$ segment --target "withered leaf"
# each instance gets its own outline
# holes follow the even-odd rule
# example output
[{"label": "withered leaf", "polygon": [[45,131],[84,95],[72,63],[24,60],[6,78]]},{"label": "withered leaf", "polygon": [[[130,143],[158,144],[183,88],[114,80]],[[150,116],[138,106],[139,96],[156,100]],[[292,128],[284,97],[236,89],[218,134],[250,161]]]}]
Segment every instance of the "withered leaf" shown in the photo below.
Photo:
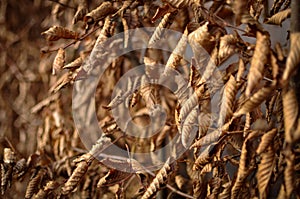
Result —
[{"label": "withered leaf", "polygon": [[284,123],[285,133],[285,139],[288,143],[292,143],[295,139],[294,130],[296,129],[298,117],[298,110],[299,105],[297,99],[294,89],[290,89],[288,90],[283,92],[282,100],[283,102]]},{"label": "withered leaf", "polygon": [[247,95],[245,96],[250,96],[251,93],[258,84],[263,77],[265,65],[267,63],[270,49],[270,45],[269,36],[258,31],[257,32],[257,39],[253,57],[252,56],[250,70],[248,74],[248,82],[245,94]]},{"label": "withered leaf", "polygon": [[64,66],[65,60],[65,50],[61,48],[59,48],[59,49],[53,63],[52,74],[54,75],[59,71],[61,71]]},{"label": "withered leaf", "polygon": [[234,116],[237,117],[241,115],[245,114],[252,111],[253,110],[258,106],[264,101],[268,98],[269,98],[271,93],[274,91],[274,87],[263,87],[255,93],[254,94],[254,95],[249,98],[235,114],[234,112]]},{"label": "withered leaf", "polygon": [[266,23],[271,24],[281,25],[283,21],[290,17],[291,13],[291,9],[288,9],[284,10],[275,14],[269,18],[267,19]]},{"label": "withered leaf", "polygon": [[290,33],[290,43],[291,45],[289,54],[286,61],[286,67],[284,71],[282,79],[284,83],[288,81],[290,77],[294,74],[295,71],[298,67],[299,62],[300,63],[300,32]]},{"label": "withered leaf", "polygon": [[149,186],[146,191],[141,198],[143,199],[147,199],[149,198],[158,191],[165,182],[170,174],[170,173],[174,171],[174,164],[169,161],[173,161],[169,158],[164,165],[156,175],[155,177]]},{"label": "withered leaf", "polygon": [[62,38],[63,39],[75,39],[75,40],[79,38],[79,33],[70,30],[64,27],[58,26],[54,26],[50,28],[47,31],[43,32],[42,33],[43,36],[45,36],[46,40],[50,41],[54,41],[58,40]]},{"label": "withered leaf", "polygon": [[273,140],[277,133],[277,129],[275,129],[277,128],[273,129],[267,132],[262,136],[261,141],[256,151],[257,154],[261,154],[262,153],[272,144]]},{"label": "withered leaf", "polygon": [[268,150],[260,156],[262,156],[262,159],[259,165],[258,166],[258,170],[256,176],[258,183],[258,188],[260,196],[260,198],[267,198],[267,189],[266,191],[269,181],[270,183],[271,176],[273,172],[273,169],[275,165],[275,152],[272,147],[268,147]]},{"label": "withered leaf", "polygon": [[107,1],[105,1],[96,8],[84,16],[84,21],[89,24],[93,24],[95,22],[103,19],[107,16],[111,14],[115,13],[116,9],[111,2]]}]

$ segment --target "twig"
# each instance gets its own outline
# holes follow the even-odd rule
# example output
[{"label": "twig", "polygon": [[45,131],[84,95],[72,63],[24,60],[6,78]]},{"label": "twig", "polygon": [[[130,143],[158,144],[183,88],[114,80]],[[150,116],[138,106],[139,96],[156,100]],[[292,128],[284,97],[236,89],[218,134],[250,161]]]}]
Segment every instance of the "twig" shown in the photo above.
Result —
[{"label": "twig", "polygon": [[35,113],[42,109],[43,107],[48,106],[51,102],[56,100],[60,97],[59,94],[56,94],[52,95],[41,101],[33,107],[31,109],[31,113]]}]

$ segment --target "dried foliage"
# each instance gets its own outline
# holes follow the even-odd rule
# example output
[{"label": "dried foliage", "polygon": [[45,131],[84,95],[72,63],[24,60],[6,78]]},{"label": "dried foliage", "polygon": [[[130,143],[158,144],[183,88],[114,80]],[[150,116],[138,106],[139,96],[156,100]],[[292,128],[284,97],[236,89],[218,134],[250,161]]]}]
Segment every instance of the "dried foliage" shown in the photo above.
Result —
[{"label": "dried foliage", "polygon": [[257,31],[257,35],[256,37],[257,39],[253,56],[251,60],[251,65],[250,70],[248,76],[247,87],[245,92],[246,96],[250,96],[250,95],[256,86],[257,85],[258,85],[264,74],[265,65],[267,62],[269,54],[270,48],[269,36],[267,35],[262,34],[261,32]]},{"label": "dried foliage", "polygon": [[55,41],[61,39],[78,39],[79,35],[78,33],[67,29],[67,28],[62,27],[58,26],[53,26],[46,31],[42,33],[41,34],[49,41]]},{"label": "dried foliage", "polygon": [[285,10],[284,10],[280,12],[275,14],[268,19],[267,19],[266,23],[273,24],[281,25],[283,21],[287,19],[289,16],[290,18],[291,10],[292,9],[287,9]]},{"label": "dried foliage", "polygon": [[[186,0],[140,1],[136,0],[108,1],[69,0],[31,1],[1,0],[0,5],[0,94],[0,133],[1,198],[208,198],[300,198],[300,144],[299,93],[297,85],[293,85],[300,61],[300,32],[290,31],[287,26],[293,13],[290,0],[258,1],[235,0],[231,1],[190,1]],[[110,60],[110,64],[103,74],[95,91],[96,115],[103,133],[87,152],[72,118],[72,106],[84,106],[72,99],[73,83],[86,78],[93,64],[100,60]],[[110,38],[124,31],[144,27],[155,27],[155,32],[144,32],[149,38],[145,52],[133,51],[112,61],[113,54],[98,51],[98,47]],[[175,160],[172,156],[164,163],[153,152],[166,146],[168,142],[176,138],[176,147],[172,148],[172,152],[184,149],[184,153]],[[151,48],[167,37],[166,29],[180,31],[182,35],[169,43],[172,51],[167,53]],[[151,153],[151,161],[162,166],[159,170],[153,173],[136,160],[135,153]],[[145,63],[145,74],[140,73],[128,78],[123,90],[114,90],[118,82],[129,71]],[[119,125],[120,118],[128,117],[121,108],[117,117],[112,112],[121,106],[130,112],[131,119],[138,126],[142,126],[144,131],[140,133],[127,122],[124,128]],[[114,145],[128,151],[128,158],[123,159],[117,156],[101,157],[102,152]],[[179,84],[173,93],[157,81],[160,74],[154,73],[158,66],[162,75]],[[166,111],[162,115],[166,122],[157,128],[161,121],[155,121],[159,105]],[[129,49],[132,35],[125,31],[122,47]],[[108,167],[108,162],[120,165],[123,171]],[[187,50],[192,56],[187,60],[183,55]],[[156,130],[154,136],[148,136],[152,127]],[[89,108],[85,114],[88,119],[92,114]],[[131,136],[132,131],[146,138]],[[82,103],[89,96],[82,96]],[[173,77],[174,69],[179,75]]]}]

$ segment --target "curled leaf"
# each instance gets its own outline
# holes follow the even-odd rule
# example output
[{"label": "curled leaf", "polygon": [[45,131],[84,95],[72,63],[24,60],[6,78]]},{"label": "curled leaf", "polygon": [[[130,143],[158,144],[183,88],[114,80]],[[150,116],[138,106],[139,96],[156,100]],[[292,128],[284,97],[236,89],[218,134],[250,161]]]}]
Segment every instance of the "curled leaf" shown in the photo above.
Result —
[{"label": "curled leaf", "polygon": [[287,198],[291,198],[290,197],[292,193],[295,188],[294,184],[295,178],[294,170],[295,162],[295,154],[293,154],[289,149],[286,153],[286,166],[284,172],[284,181],[286,192]]},{"label": "curled leaf", "polygon": [[218,126],[221,126],[231,118],[233,114],[234,109],[233,111],[234,106],[235,98],[237,91],[237,85],[235,80],[233,76],[230,76],[230,77],[224,88],[221,101],[220,111],[218,123]]},{"label": "curled leaf", "polygon": [[246,96],[250,96],[251,93],[254,89],[259,83],[263,76],[265,65],[267,63],[270,49],[270,45],[269,36],[267,35],[262,34],[261,32],[257,31],[257,39],[253,57],[252,57],[250,70],[248,76],[248,82],[247,87],[245,92]]},{"label": "curled leaf", "polygon": [[186,48],[187,40],[187,34],[188,36],[187,28],[177,44],[175,48],[171,54],[169,58],[165,67],[165,68],[164,74],[166,74],[169,68],[176,69],[180,62],[183,56],[184,52]]},{"label": "curled leaf", "polygon": [[295,32],[297,33],[291,33],[290,38],[290,42],[291,46],[290,47],[290,51],[286,61],[286,67],[284,71],[282,79],[283,79],[283,82],[287,82],[297,69],[300,62],[300,32]]},{"label": "curled leaf", "polygon": [[275,14],[269,18],[267,19],[266,23],[268,24],[272,24],[281,25],[284,20],[290,17],[291,13],[291,9],[287,9],[282,11],[281,11]]},{"label": "curled leaf", "polygon": [[75,40],[79,38],[79,33],[75,32],[63,27],[59,26],[54,26],[50,28],[47,31],[43,32],[42,33],[43,36],[45,36],[46,40],[50,41],[54,41],[58,40],[62,38],[63,39],[75,39]]},{"label": "curled leaf", "polygon": [[177,14],[177,13],[175,10],[174,12],[170,12],[164,15],[164,16],[157,27],[156,28],[154,32],[149,40],[148,45],[149,46],[151,47],[153,45],[158,41],[159,41],[164,34],[165,28],[167,28],[171,25],[174,20],[174,19]]},{"label": "curled leaf", "polygon": [[234,53],[236,48],[236,44],[237,44],[239,40],[235,35],[231,34],[227,35],[225,35],[220,38],[220,44],[219,48],[218,57],[220,61],[221,62],[230,56]]},{"label": "curled leaf", "polygon": [[270,12],[272,15],[277,13],[280,9],[284,3],[286,1],[284,0],[274,0],[274,1],[271,8]]},{"label": "curled leaf", "polygon": [[69,69],[73,70],[71,69],[76,69],[80,67],[82,65],[83,61],[82,57],[81,56],[79,57],[73,61],[68,64],[64,66],[63,65],[63,69]]},{"label": "curled leaf", "polygon": [[198,119],[198,113],[197,109],[193,109],[186,118],[184,122],[183,123],[182,131],[180,131],[182,140],[182,143],[185,148],[188,148],[190,144],[192,141],[193,136],[192,133],[197,125],[197,123],[196,123]]},{"label": "curled leaf", "polygon": [[77,164],[75,169],[70,177],[67,181],[62,188],[62,194],[66,195],[68,194],[75,189],[78,184],[86,172],[89,166],[89,165],[93,159],[91,154],[88,153],[83,155],[77,159],[74,160]]},{"label": "curled leaf", "polygon": [[296,129],[298,117],[298,108],[299,106],[297,100],[296,94],[294,90],[295,89],[290,89],[287,91],[283,92],[283,99],[282,97],[283,104],[284,122],[285,134],[285,138],[288,143],[292,143],[295,139],[294,130]]},{"label": "curled leaf", "polygon": [[95,9],[90,12],[84,16],[84,21],[89,24],[93,24],[95,22],[103,19],[107,16],[113,13],[115,13],[116,9],[117,8],[114,8],[112,3],[108,1],[105,1]]},{"label": "curled leaf", "polygon": [[[198,54],[204,54],[200,52],[204,50],[205,49],[206,54],[211,52],[214,47],[215,42],[213,37],[208,30],[208,22],[206,22],[188,35],[188,40],[190,44],[193,49],[195,56],[196,54],[196,59]],[[193,24],[189,24],[190,28],[192,25]]]},{"label": "curled leaf", "polygon": [[277,129],[275,128],[267,132],[262,136],[261,141],[256,151],[257,154],[261,154],[262,153],[272,144],[273,140],[277,133]]},{"label": "curled leaf", "polygon": [[26,189],[25,198],[28,199],[26,198],[31,198],[38,189],[38,187],[39,187],[43,177],[46,173],[47,172],[43,169],[38,169],[38,171],[37,171],[32,175],[30,180]]},{"label": "curled leaf", "polygon": [[258,168],[256,176],[258,183],[258,188],[260,196],[260,198],[267,198],[267,188],[271,178],[272,172],[273,174],[273,169],[275,165],[275,152],[272,147],[268,147],[268,149],[266,152],[262,154],[262,158],[260,163],[258,166]]},{"label": "curled leaf", "polygon": [[65,53],[64,49],[60,48],[59,49],[53,63],[52,74],[55,75],[57,71],[61,71],[64,66],[65,60]]},{"label": "curled leaf", "polygon": [[155,177],[149,186],[146,191],[141,198],[142,199],[147,199],[153,196],[161,187],[165,182],[170,174],[170,173],[174,171],[174,164],[171,164],[170,161],[171,161],[170,158],[169,158],[162,168],[160,170],[156,175]]},{"label": "curled leaf", "polygon": [[253,110],[258,106],[264,101],[270,97],[270,95],[274,90],[274,88],[272,87],[263,87],[247,100],[242,106],[235,114],[234,112],[234,116],[237,117],[241,115],[245,114],[252,111]]}]

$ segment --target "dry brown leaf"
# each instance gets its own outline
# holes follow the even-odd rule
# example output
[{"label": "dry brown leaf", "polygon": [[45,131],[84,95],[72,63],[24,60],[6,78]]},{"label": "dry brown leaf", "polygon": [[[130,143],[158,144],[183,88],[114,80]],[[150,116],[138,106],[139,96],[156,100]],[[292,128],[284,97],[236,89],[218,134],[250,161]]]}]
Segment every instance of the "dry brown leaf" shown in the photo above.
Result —
[{"label": "dry brown leaf", "polygon": [[55,93],[57,92],[72,81],[72,74],[68,73],[66,73],[62,75],[57,81],[50,89],[49,92],[51,93]]},{"label": "dry brown leaf", "polygon": [[174,166],[176,166],[169,161],[172,161],[171,158],[169,158],[164,165],[156,175],[155,177],[149,186],[146,191],[141,198],[142,199],[147,199],[153,196],[161,187],[161,186],[165,184],[165,182],[170,174],[174,171]]},{"label": "dry brown leaf", "polygon": [[206,135],[207,132],[209,128],[212,124],[212,115],[210,113],[200,112],[198,118],[199,131],[198,132],[198,138],[200,138]]},{"label": "dry brown leaf", "polygon": [[239,40],[236,36],[232,34],[227,34],[229,35],[225,35],[220,38],[220,42],[218,56],[219,62],[223,62],[223,60],[224,60],[230,56],[234,53],[235,53],[237,47],[236,45],[239,41]]},{"label": "dry brown leaf", "polygon": [[47,198],[49,193],[51,192],[59,187],[59,183],[55,181],[49,181],[43,188],[38,191],[38,193],[33,196],[33,199],[36,199]]},{"label": "dry brown leaf", "polygon": [[259,145],[256,151],[257,154],[261,154],[262,153],[272,144],[273,140],[277,133],[277,129],[275,128],[267,132],[262,136],[261,141],[259,144]]},{"label": "dry brown leaf", "polygon": [[174,11],[174,8],[173,8],[169,6],[171,5],[167,4],[162,7],[158,7],[155,14],[154,15],[151,20],[152,23],[156,22],[155,21],[168,13],[170,13]]},{"label": "dry brown leaf", "polygon": [[295,141],[294,132],[297,127],[298,114],[298,108],[299,106],[297,100],[296,94],[294,90],[295,89],[289,89],[288,91],[284,91],[283,94],[282,98],[283,104],[284,122],[285,134],[285,138],[286,142],[291,143],[292,143]]},{"label": "dry brown leaf", "polygon": [[[205,49],[205,55],[206,55],[212,51],[214,47],[215,41],[214,42],[214,37],[209,33],[208,28],[208,21],[201,26],[192,32],[188,35],[188,40],[190,44],[193,49],[195,56],[196,54],[196,59],[198,59],[197,54],[204,54],[200,52],[204,50],[202,49]],[[192,26],[192,24],[188,25],[191,26]],[[200,60],[196,60],[198,61]],[[199,66],[199,63],[198,64]]]},{"label": "dry brown leaf", "polygon": [[238,71],[236,76],[236,80],[237,82],[241,82],[242,79],[246,68],[245,69],[245,64],[243,60],[241,59],[239,59]]},{"label": "dry brown leaf", "polygon": [[258,84],[263,77],[265,65],[267,63],[270,50],[270,45],[269,36],[265,34],[265,35],[258,31],[257,32],[257,39],[255,48],[253,56],[251,60],[251,65],[250,70],[248,74],[248,82],[247,87],[245,92],[246,96],[250,96],[251,93]]},{"label": "dry brown leaf", "polygon": [[277,81],[279,74],[279,66],[277,62],[277,59],[273,52],[271,52],[270,55],[271,60],[272,72],[273,80],[276,81]]},{"label": "dry brown leaf", "polygon": [[218,198],[221,199],[226,199],[230,198],[230,196],[231,186],[232,182],[226,182],[228,183],[224,183],[223,186],[222,184],[223,190],[219,195]]},{"label": "dry brown leaf", "polygon": [[16,163],[13,168],[13,175],[16,175],[19,180],[26,172],[28,168],[27,165],[25,158],[23,158],[18,161]]},{"label": "dry brown leaf", "polygon": [[163,37],[165,30],[165,28],[168,28],[173,22],[177,14],[177,11],[176,11],[165,14],[164,16],[156,28],[154,32],[149,40],[148,45],[150,47],[154,45]]},{"label": "dry brown leaf", "polygon": [[285,187],[285,185],[283,182],[280,188],[280,190],[278,194],[277,199],[286,198],[288,198],[287,195]]},{"label": "dry brown leaf", "polygon": [[208,134],[207,134],[203,137],[194,143],[190,148],[199,148],[210,144],[215,142],[221,137],[222,133],[222,131],[218,129],[214,131]]},{"label": "dry brown leaf", "polygon": [[[195,91],[195,93],[185,101],[184,100],[183,104],[179,104],[182,106],[179,113],[178,120],[178,124],[181,124],[192,110],[197,106],[198,106],[200,100],[204,99],[205,97],[204,92],[205,94],[205,87],[206,86],[202,85]],[[181,128],[182,127],[178,128],[181,129]]]},{"label": "dry brown leaf", "polygon": [[84,16],[84,21],[89,24],[93,24],[95,22],[103,19],[109,15],[115,13],[117,10],[110,1],[106,1],[104,2],[96,8]]},{"label": "dry brown leaf", "polygon": [[78,68],[82,65],[83,61],[83,59],[81,56],[79,57],[73,61],[68,64],[64,66],[63,65],[63,69],[69,69],[73,70]]},{"label": "dry brown leaf", "polygon": [[1,195],[4,195],[7,188],[11,186],[12,176],[13,169],[13,165],[6,163],[1,163],[1,188],[0,186],[1,191]]},{"label": "dry brown leaf", "polygon": [[205,198],[207,195],[207,188],[208,190],[207,182],[206,182],[202,179],[198,179],[200,180],[195,180],[193,186],[193,197],[196,198]]},{"label": "dry brown leaf", "polygon": [[280,61],[283,61],[285,57],[285,52],[284,52],[280,43],[276,43],[275,48],[276,51],[275,51],[277,55],[277,59]]},{"label": "dry brown leaf", "polygon": [[224,123],[228,122],[231,117],[232,117],[233,113],[234,104],[237,91],[237,84],[234,77],[232,76],[231,75],[229,79],[227,82],[223,91],[220,108],[218,123],[218,126],[221,127]]},{"label": "dry brown leaf", "polygon": [[261,154],[262,158],[260,164],[258,165],[258,169],[256,175],[257,180],[258,184],[258,188],[260,196],[260,198],[265,199],[266,199],[268,195],[267,188],[271,178],[275,164],[275,152],[271,146],[269,146],[267,151],[266,152]]},{"label": "dry brown leaf", "polygon": [[207,163],[209,164],[205,164],[205,165],[201,170],[200,174],[202,175],[206,175],[204,174],[212,172],[213,167],[211,163]]},{"label": "dry brown leaf", "polygon": [[9,164],[15,163],[16,159],[16,155],[12,149],[10,148],[4,148],[3,158],[3,162]]},{"label": "dry brown leaf", "polygon": [[198,126],[197,122],[198,118],[198,113],[197,109],[193,109],[186,118],[183,123],[183,126],[181,128],[182,130],[178,132],[181,134],[181,138],[183,146],[186,148],[188,148],[193,140],[190,138],[193,138],[192,132],[195,131],[195,126],[196,128]]},{"label": "dry brown leaf", "polygon": [[239,192],[244,185],[245,187],[244,181],[249,174],[250,172],[249,167],[249,163],[251,160],[249,155],[248,146],[248,145],[250,141],[253,137],[257,136],[258,132],[257,131],[253,131],[249,133],[247,137],[244,141],[242,147],[242,149],[239,162],[239,166],[236,178],[234,182],[233,186],[231,190],[231,198],[238,198]]},{"label": "dry brown leaf", "polygon": [[251,126],[251,122],[252,118],[250,113],[246,113],[245,124],[243,130],[243,134],[245,138],[248,134],[249,129],[250,131]]},{"label": "dry brown leaf", "polygon": [[168,75],[168,72],[169,68],[176,69],[178,66],[183,56],[184,52],[186,48],[187,42],[187,37],[188,33],[187,28],[184,32],[184,33],[178,42],[175,48],[171,54],[166,64],[164,72],[165,75]]},{"label": "dry brown leaf", "polygon": [[273,15],[274,14],[278,12],[282,6],[284,4],[285,0],[274,0],[274,1],[271,8],[270,13],[271,14]]},{"label": "dry brown leaf", "polygon": [[290,36],[290,51],[286,61],[286,67],[284,71],[282,79],[284,83],[286,83],[294,73],[297,69],[300,62],[300,32],[295,32],[297,33],[291,33]]},{"label": "dry brown leaf", "polygon": [[127,21],[123,16],[121,19],[123,27],[124,33],[124,48],[128,48],[129,38],[130,40],[129,30],[129,26]]},{"label": "dry brown leaf", "polygon": [[52,72],[53,76],[54,75],[59,71],[61,71],[64,65],[65,61],[65,53],[64,49],[60,48],[59,49],[53,63]]},{"label": "dry brown leaf", "polygon": [[46,173],[47,172],[43,169],[37,169],[39,170],[35,171],[31,177],[31,178],[27,186],[25,196],[26,199],[29,198],[30,198],[35,194],[38,189],[38,187],[39,187],[43,177]]},{"label": "dry brown leaf", "polygon": [[75,32],[63,27],[59,26],[53,26],[46,31],[42,32],[42,35],[45,36],[46,40],[50,41],[54,41],[58,40],[62,38],[63,39],[73,39],[77,40],[79,37],[79,33]]},{"label": "dry brown leaf", "polygon": [[76,163],[76,167],[72,174],[67,181],[63,186],[61,191],[63,195],[67,195],[68,194],[75,189],[78,184],[79,183],[86,172],[90,164],[93,159],[91,154],[87,153],[76,159],[73,161]]},{"label": "dry brown leaf", "polygon": [[291,13],[291,9],[287,9],[282,11],[281,11],[275,14],[269,18],[267,19],[266,23],[268,24],[272,24],[281,25],[284,20],[290,17]]},{"label": "dry brown leaf", "polygon": [[263,87],[251,96],[242,106],[238,111],[234,113],[234,117],[238,117],[242,115],[252,111],[257,107],[264,101],[269,98],[271,93],[274,92],[274,87]]},{"label": "dry brown leaf", "polygon": [[292,153],[292,151],[288,150],[285,155],[286,165],[284,172],[284,181],[286,193],[287,197],[290,198],[292,193],[295,188],[294,186],[295,176],[294,172],[295,160],[295,154]]},{"label": "dry brown leaf", "polygon": [[122,2],[122,7],[118,9],[118,11],[112,16],[116,16],[114,15],[119,14],[123,19],[123,14],[125,11],[127,9],[131,6],[134,1],[135,0],[126,0]]},{"label": "dry brown leaf", "polygon": [[1,163],[1,185],[0,189],[1,191],[1,195],[5,195],[4,194],[7,188],[11,186],[13,170],[13,167],[15,163],[16,159],[16,155],[12,149],[10,148],[4,148],[3,157],[3,163]]},{"label": "dry brown leaf", "polygon": [[205,148],[200,154],[195,161],[194,165],[193,166],[193,170],[197,170],[201,169],[202,170],[205,165],[209,163],[212,159],[213,158],[212,154],[213,155],[215,151],[215,146],[216,144],[214,143],[206,147]]},{"label": "dry brown leaf", "polygon": [[278,92],[278,96],[276,100],[276,103],[274,111],[276,119],[276,120],[278,123],[282,123],[284,117],[283,110],[282,92]]}]

